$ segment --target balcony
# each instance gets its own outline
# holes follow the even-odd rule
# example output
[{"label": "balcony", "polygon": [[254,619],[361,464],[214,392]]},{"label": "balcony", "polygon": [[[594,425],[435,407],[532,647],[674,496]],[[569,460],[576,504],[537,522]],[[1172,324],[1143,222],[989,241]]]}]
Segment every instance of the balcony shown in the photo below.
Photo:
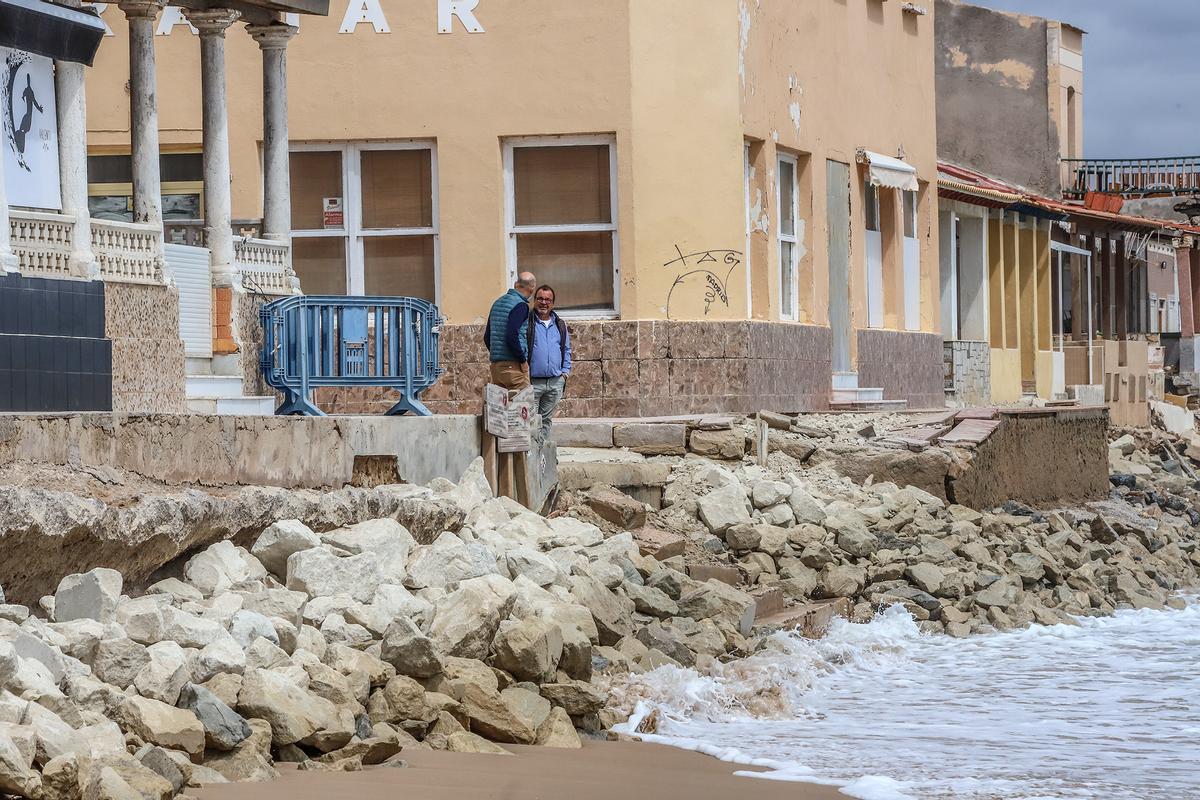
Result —
[{"label": "balcony", "polygon": [[[74,241],[75,221],[72,217],[56,213],[12,209],[9,221],[12,248],[17,257],[18,270],[22,275],[67,279],[97,279],[109,282],[167,285],[170,268],[163,258],[163,232],[158,226],[99,219],[91,219],[91,251],[97,266],[92,274],[83,274],[72,266],[71,257],[76,250]],[[295,294],[298,290],[290,265],[290,246],[282,242],[239,236],[234,239],[234,270],[244,288],[263,294],[279,296]]]},{"label": "balcony", "polygon": [[1065,198],[1081,199],[1091,192],[1121,195],[1125,197],[1147,197],[1184,195],[1200,192],[1200,156],[1144,159],[1062,159],[1062,184]]}]

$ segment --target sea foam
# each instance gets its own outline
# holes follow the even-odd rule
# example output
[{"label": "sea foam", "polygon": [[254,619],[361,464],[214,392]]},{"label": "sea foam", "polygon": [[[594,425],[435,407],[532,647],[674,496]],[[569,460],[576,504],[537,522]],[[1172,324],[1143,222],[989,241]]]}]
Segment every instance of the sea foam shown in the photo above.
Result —
[{"label": "sea foam", "polygon": [[791,635],[773,636],[764,652],[732,664],[713,664],[704,670],[663,667],[612,686],[613,698],[633,716],[617,730],[631,734],[654,711],[657,733],[643,738],[707,753],[736,764],[769,769],[747,777],[832,783],[859,800],[1050,800],[1164,800],[1200,796],[1200,774],[1193,768],[1200,722],[1200,604],[1179,611],[1122,611],[1111,617],[1079,619],[1079,625],[1058,625],[961,639],[924,635],[901,606],[887,609],[868,625],[836,621],[825,638],[815,642]]}]

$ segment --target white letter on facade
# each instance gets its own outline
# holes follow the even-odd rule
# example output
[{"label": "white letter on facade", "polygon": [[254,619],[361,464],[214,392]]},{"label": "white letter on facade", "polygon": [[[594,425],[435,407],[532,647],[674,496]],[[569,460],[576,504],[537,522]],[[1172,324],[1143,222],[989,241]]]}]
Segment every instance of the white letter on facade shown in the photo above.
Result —
[{"label": "white letter on facade", "polygon": [[458,17],[468,33],[482,33],[486,31],[476,17],[473,10],[479,6],[480,0],[439,0],[438,17],[438,31],[442,34],[452,33],[453,18]]},{"label": "white letter on facade", "polygon": [[174,6],[166,6],[163,10],[156,31],[156,35],[161,36],[166,36],[172,33],[175,26],[182,24],[187,24],[192,34],[198,34],[197,29],[184,17],[182,7]]},{"label": "white letter on facade", "polygon": [[378,0],[351,0],[348,6],[339,29],[339,33],[354,33],[357,25],[364,22],[371,24],[376,33],[390,33],[390,29]]}]

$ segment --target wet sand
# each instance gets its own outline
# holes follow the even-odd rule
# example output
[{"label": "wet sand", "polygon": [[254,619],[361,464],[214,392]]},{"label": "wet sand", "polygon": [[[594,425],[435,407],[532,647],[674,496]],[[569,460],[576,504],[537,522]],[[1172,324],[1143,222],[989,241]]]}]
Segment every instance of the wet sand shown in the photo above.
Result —
[{"label": "wet sand", "polygon": [[556,800],[717,800],[742,797],[770,800],[847,800],[836,789],[824,786],[735,776],[734,771],[747,769],[700,754],[647,743],[585,741],[582,751],[506,746],[515,756],[487,755],[407,750],[402,756],[410,765],[406,768],[377,767],[354,773],[281,770],[281,778],[271,783],[232,783],[187,792],[202,800],[328,800],[347,797],[356,800]]}]

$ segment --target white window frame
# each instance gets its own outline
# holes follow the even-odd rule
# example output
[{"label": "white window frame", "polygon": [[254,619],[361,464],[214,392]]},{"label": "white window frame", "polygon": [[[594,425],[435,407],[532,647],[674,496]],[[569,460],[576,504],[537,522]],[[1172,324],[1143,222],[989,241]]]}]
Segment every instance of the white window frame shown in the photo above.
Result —
[{"label": "white window frame", "polygon": [[[613,306],[608,309],[568,310],[558,312],[561,317],[580,319],[619,319],[621,306],[620,289],[619,216],[618,193],[617,142],[614,134],[572,136],[522,136],[505,138],[503,142],[503,166],[507,273],[509,286],[516,281],[518,269],[517,237],[522,234],[555,233],[585,233],[608,232],[612,240]],[[583,223],[556,225],[517,225],[515,218],[515,195],[514,150],[523,147],[553,147],[607,145],[609,152],[610,212],[611,223]]]},{"label": "white window frame", "polygon": [[[290,152],[339,152],[342,158],[343,227],[339,229],[291,230],[291,238],[340,238],[344,240],[346,273],[346,296],[363,296],[365,292],[365,256],[364,239],[372,237],[432,236],[435,304],[441,305],[442,291],[440,248],[440,216],[438,154],[436,140],[413,140],[292,143],[289,148]],[[363,151],[387,151],[406,150],[430,150],[432,226],[423,227],[363,228],[361,180]]]},{"label": "white window frame", "polygon": [[[775,201],[776,209],[777,231],[776,261],[778,265],[776,278],[781,320],[794,322],[799,320],[799,238],[798,234],[800,219],[798,156],[779,152],[777,156]],[[785,234],[783,222],[781,164],[789,164],[792,171],[792,204],[793,234]],[[794,281],[792,309],[784,309],[784,280],[783,243],[792,243],[792,273]]]}]

